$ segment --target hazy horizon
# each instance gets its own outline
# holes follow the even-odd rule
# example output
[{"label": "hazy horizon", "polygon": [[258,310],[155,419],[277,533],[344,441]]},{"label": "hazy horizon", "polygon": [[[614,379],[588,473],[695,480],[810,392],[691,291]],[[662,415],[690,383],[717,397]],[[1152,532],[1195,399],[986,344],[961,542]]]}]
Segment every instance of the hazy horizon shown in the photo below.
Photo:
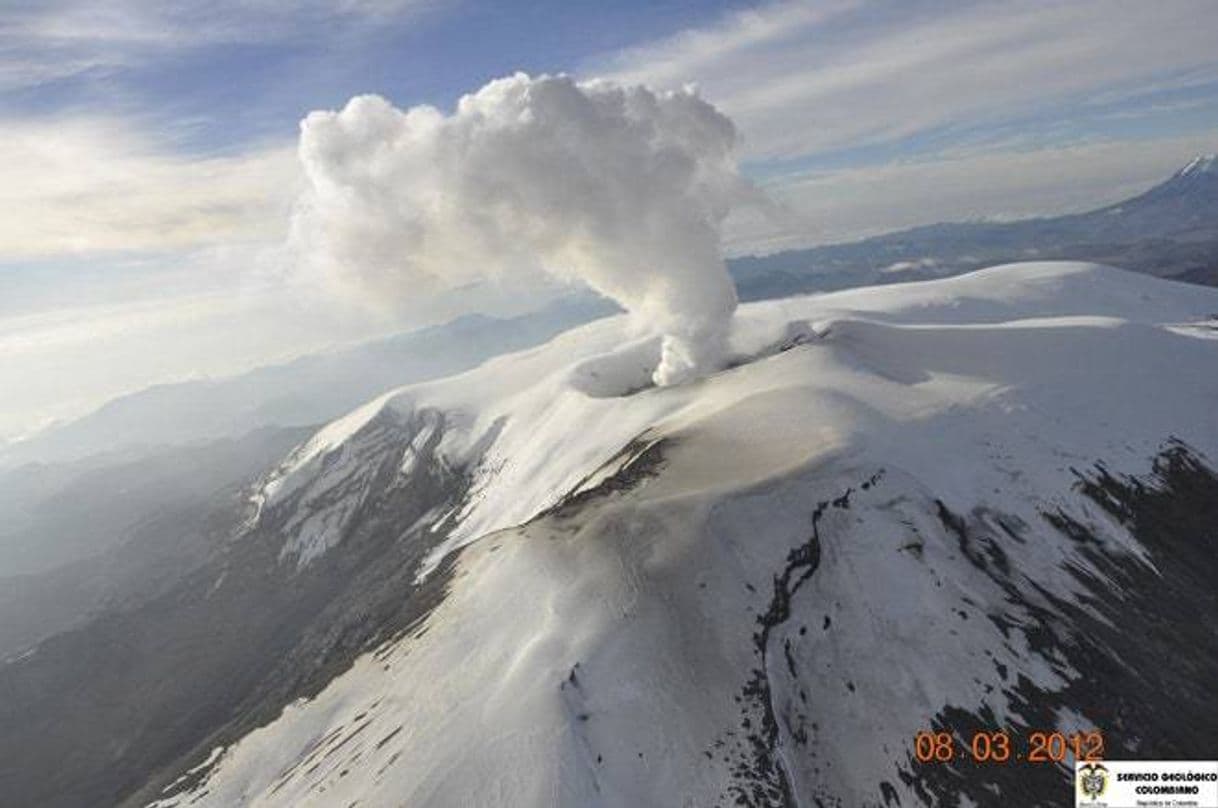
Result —
[{"label": "hazy horizon", "polygon": [[597,10],[545,4],[524,10],[432,0],[315,3],[292,14],[261,5],[118,2],[101,8],[74,0],[10,5],[1,15],[0,157],[9,175],[0,196],[11,214],[0,227],[0,382],[10,392],[0,420],[0,437],[13,437],[153,383],[232,373],[325,348],[440,321],[465,311],[522,311],[540,286],[486,285],[481,293],[442,300],[414,291],[390,314],[340,300],[281,251],[305,181],[296,152],[299,122],[312,110],[339,110],[353,95],[377,93],[402,110],[426,104],[450,113],[462,96],[517,70],[675,89],[689,85],[736,124],[740,172],[778,204],[768,216],[738,208],[723,222],[721,250],[731,256],[838,242],[939,221],[1059,214],[1115,202],[1160,181],[1196,154],[1218,150],[1218,58],[1213,51],[1214,15],[1208,3],[919,3],[865,1],[623,4]]}]

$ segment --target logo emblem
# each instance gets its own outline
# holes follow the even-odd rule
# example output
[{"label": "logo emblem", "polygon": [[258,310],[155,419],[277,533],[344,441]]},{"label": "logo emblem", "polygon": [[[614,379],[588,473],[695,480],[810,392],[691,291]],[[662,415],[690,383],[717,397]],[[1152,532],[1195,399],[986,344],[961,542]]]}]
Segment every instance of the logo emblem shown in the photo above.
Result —
[{"label": "logo emblem", "polygon": [[1079,767],[1077,776],[1079,788],[1082,794],[1093,802],[1105,792],[1108,782],[1108,771],[1102,764],[1094,763],[1087,763]]}]

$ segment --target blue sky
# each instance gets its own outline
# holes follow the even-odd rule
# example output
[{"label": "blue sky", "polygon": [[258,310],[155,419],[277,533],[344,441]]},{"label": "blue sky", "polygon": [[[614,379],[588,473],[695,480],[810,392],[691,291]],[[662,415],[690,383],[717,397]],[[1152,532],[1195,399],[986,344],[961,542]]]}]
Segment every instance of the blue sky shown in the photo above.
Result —
[{"label": "blue sky", "polygon": [[[0,410],[0,435],[78,412],[117,392],[180,376],[223,373],[410,323],[376,323],[317,301],[291,283],[291,268],[266,267],[265,254],[282,241],[299,179],[294,149],[298,120],[311,109],[339,107],[355,93],[379,92],[401,107],[424,103],[446,108],[490,79],[516,71],[570,73],[669,88],[691,83],[735,120],[742,134],[741,165],[789,210],[781,223],[741,217],[729,223],[724,250],[742,253],[842,240],[938,220],[1014,216],[1082,209],[1138,192],[1200,152],[1218,151],[1218,9],[1213,0],[1002,0],[810,0],[806,2],[479,2],[475,0],[15,0],[0,9],[0,207],[0,386],[24,389]],[[101,356],[113,358],[91,383],[81,381]],[[428,319],[447,317],[453,309],[437,303]]]},{"label": "blue sky", "polygon": [[[1029,2],[928,2],[924,0],[809,0],[805,2],[479,2],[472,0],[226,0],[204,4],[172,0],[19,0],[0,11],[0,125],[13,141],[57,142],[58,156],[10,146],[6,161],[24,165],[12,203],[31,201],[45,215],[38,227],[0,233],[0,261],[195,247],[268,234],[248,221],[252,206],[274,206],[274,194],[241,185],[241,170],[267,171],[275,151],[290,152],[299,119],[311,109],[339,107],[355,93],[380,93],[403,107],[425,103],[449,108],[459,96],[511,71],[567,72],[668,86],[692,82],[737,121],[744,135],[743,167],[782,198],[794,187],[806,190],[790,202],[805,213],[806,226],[761,236],[745,227],[727,245],[737,251],[846,239],[939,218],[1018,215],[1103,202],[1150,181],[1192,151],[1218,141],[1218,10],[1210,0]],[[1045,186],[1060,192],[1039,193],[979,165],[974,187],[909,205],[907,216],[894,215],[890,196],[869,207],[848,180],[869,168],[952,163],[984,154],[1016,154],[1022,176],[1028,152],[1046,152]],[[139,212],[98,215],[79,204],[96,189],[98,206],[111,204],[103,191],[127,180],[162,213],[146,220],[162,237],[123,236]],[[88,182],[65,180],[82,162],[119,164],[124,171]],[[1067,184],[1052,159],[1065,149],[1079,157]],[[112,223],[111,234],[76,228],[72,216]],[[1118,168],[1110,145],[1123,143],[1127,165]],[[199,172],[212,179],[210,193],[199,187]],[[193,190],[175,201],[175,181]]]},{"label": "blue sky", "polygon": [[[15,18],[3,40],[15,73],[2,97],[9,114],[54,114],[66,111],[134,115],[184,134],[188,148],[230,150],[256,139],[290,136],[297,120],[313,108],[340,106],[354,93],[380,93],[403,104],[428,103],[448,106],[461,94],[505,73],[571,70],[590,54],[611,52],[650,37],[676,32],[727,12],[733,4],[712,2],[585,3],[537,2],[514,4],[422,0],[418,2],[215,3],[141,2],[80,3],[51,1],[4,12]],[[65,17],[57,30],[55,16]]]}]

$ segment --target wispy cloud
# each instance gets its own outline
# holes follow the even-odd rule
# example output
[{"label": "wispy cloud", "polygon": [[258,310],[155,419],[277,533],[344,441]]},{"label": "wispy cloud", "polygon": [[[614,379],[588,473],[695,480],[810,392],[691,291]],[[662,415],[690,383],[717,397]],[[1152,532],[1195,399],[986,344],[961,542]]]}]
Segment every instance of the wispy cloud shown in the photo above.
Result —
[{"label": "wispy cloud", "polygon": [[719,66],[730,60],[751,60],[760,51],[768,51],[783,42],[798,42],[810,31],[864,5],[864,0],[833,0],[821,3],[793,2],[776,3],[730,14],[717,23],[704,28],[685,30],[667,39],[631,48],[609,57],[606,66],[613,77],[619,81],[664,86],[696,81],[719,71]]},{"label": "wispy cloud", "polygon": [[17,0],[0,12],[0,92],[21,89],[90,72],[106,73],[138,65],[167,52],[230,43],[265,44],[302,39],[332,37],[340,27],[407,21],[441,4],[441,0],[234,0],[195,2],[191,0],[115,0],[106,3],[87,0]]},{"label": "wispy cloud", "polygon": [[0,184],[0,207],[11,213],[0,218],[0,260],[107,251],[158,251],[226,242],[276,238],[284,232],[287,208],[294,193],[298,167],[291,145],[258,149],[235,156],[202,156],[181,154],[122,120],[90,119],[0,121],[0,162],[6,180]]},{"label": "wispy cloud", "polygon": [[[583,69],[589,74],[670,87],[695,82],[706,97],[732,116],[742,132],[746,164],[787,207],[783,222],[762,221],[754,211],[736,215],[727,248],[736,253],[844,240],[915,225],[962,218],[1049,214],[1094,206],[1145,187],[1200,151],[1213,151],[1218,140],[1218,100],[1218,15],[1210,0],[1070,0],[973,0],[961,3],[878,0],[776,2],[724,16],[713,24],[592,60]],[[1199,123],[1173,129],[1188,117]],[[1117,126],[1137,126],[1122,137]]]},{"label": "wispy cloud", "polygon": [[932,5],[876,2],[781,3],[726,18],[716,26],[634,48],[590,66],[590,72],[664,85],[697,82],[709,98],[740,122],[752,158],[788,157],[895,140],[964,121],[999,120],[1027,113],[1031,109],[1105,93],[1131,92],[1177,75],[1206,75],[1218,65],[1218,16],[1210,0],[1077,0],[1065,3],[1030,1]]}]

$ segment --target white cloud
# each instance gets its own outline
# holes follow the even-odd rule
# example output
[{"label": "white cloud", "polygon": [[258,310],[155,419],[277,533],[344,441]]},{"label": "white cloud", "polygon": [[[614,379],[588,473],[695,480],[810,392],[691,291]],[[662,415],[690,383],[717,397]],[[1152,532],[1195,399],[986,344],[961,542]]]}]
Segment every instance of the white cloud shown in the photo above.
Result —
[{"label": "white cloud", "polygon": [[804,32],[863,5],[863,0],[834,0],[815,4],[793,2],[777,3],[733,13],[707,28],[685,30],[665,40],[628,49],[612,57],[610,63],[613,78],[622,82],[672,86],[698,80],[729,60],[747,59],[758,50],[772,48],[782,42],[796,39]]},{"label": "white cloud", "polygon": [[206,2],[187,0],[13,0],[0,13],[0,90],[26,88],[91,71],[110,71],[142,64],[167,52],[226,43],[264,44],[304,38],[331,38],[343,27],[410,21],[442,4],[443,0],[210,0]]},{"label": "white cloud", "polygon": [[756,158],[794,156],[898,139],[942,126],[1008,118],[1040,106],[1103,92],[1129,91],[1176,74],[1200,75],[1218,64],[1218,15],[1211,0],[1075,0],[1069,3],[1005,1],[946,5],[927,12],[924,6],[872,3],[782,3],[729,17],[711,29],[686,33],[625,52],[594,66],[590,72],[666,86],[694,82],[742,128],[746,154]]},{"label": "white cloud", "polygon": [[224,42],[252,42],[293,37],[320,22],[351,20],[362,18],[409,17],[436,6],[439,0],[214,0],[205,3],[192,0],[112,0],[103,4],[89,0],[39,0],[35,2],[19,2],[10,7],[0,21],[0,37],[55,42],[81,42],[142,43],[180,46]]},{"label": "white cloud", "polygon": [[1067,3],[1026,0],[917,4],[864,0],[778,2],[725,16],[714,24],[604,57],[586,67],[586,73],[667,86],[694,83],[741,128],[743,159],[771,174],[797,162],[884,143],[886,151],[907,141],[917,155],[915,135],[937,132],[938,151],[895,161],[801,176],[780,173],[767,187],[788,206],[780,223],[760,219],[754,210],[730,219],[726,248],[735,253],[852,239],[909,226],[982,216],[1025,216],[1077,210],[1120,198],[1162,178],[1196,151],[1213,151],[1218,132],[1182,137],[1068,144],[1079,136],[1061,123],[1061,108],[1077,103],[1093,112],[1101,106],[1136,101],[1143,115],[1193,109],[1204,102],[1192,100],[1153,110],[1146,99],[1156,93],[1206,86],[1218,78],[1218,15],[1211,0],[1073,0]]},{"label": "white cloud", "polygon": [[218,242],[274,239],[282,235],[298,172],[294,155],[290,146],[271,147],[235,156],[184,156],[124,122],[111,119],[28,120],[0,121],[0,160],[5,180],[0,186],[0,208],[7,212],[0,220],[0,260],[107,251],[151,251],[177,249]]}]

